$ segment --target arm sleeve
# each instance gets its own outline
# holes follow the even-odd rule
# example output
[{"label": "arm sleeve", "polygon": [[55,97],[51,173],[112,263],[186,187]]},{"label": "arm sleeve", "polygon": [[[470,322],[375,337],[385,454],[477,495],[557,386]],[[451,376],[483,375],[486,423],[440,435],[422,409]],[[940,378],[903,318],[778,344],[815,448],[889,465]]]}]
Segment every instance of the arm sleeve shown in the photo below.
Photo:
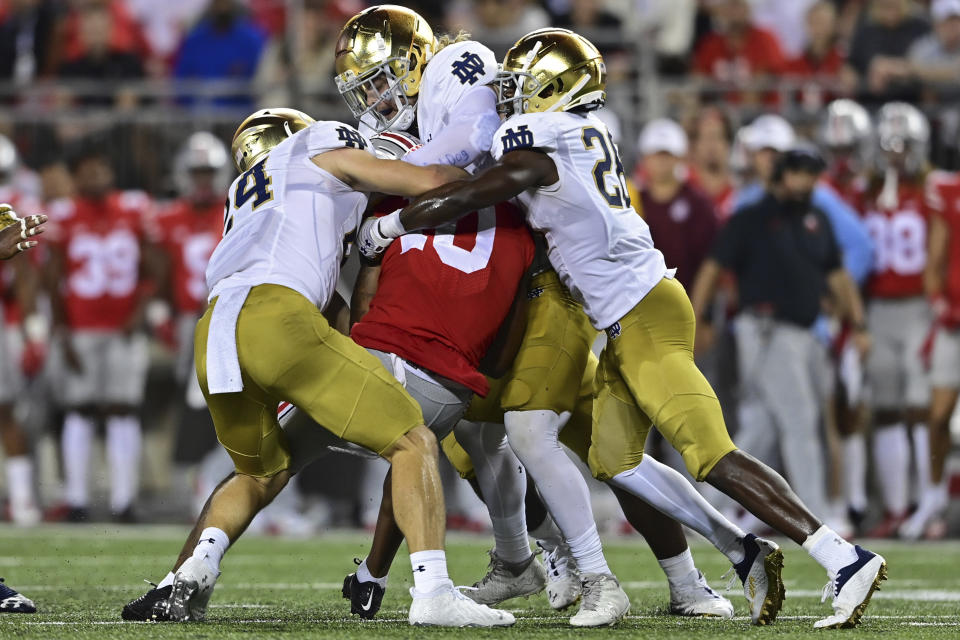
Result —
[{"label": "arm sleeve", "polygon": [[870,273],[873,265],[873,244],[865,225],[855,211],[847,204],[830,187],[818,186],[813,193],[813,204],[824,212],[829,220],[835,241],[842,252],[844,265],[858,284],[862,284]]},{"label": "arm sleeve", "polygon": [[481,155],[490,151],[494,132],[499,128],[501,121],[496,109],[496,95],[487,87],[483,85],[465,94],[452,111],[447,125],[428,143],[404,157],[405,161],[420,166],[432,164],[444,164],[462,167],[470,165]]}]

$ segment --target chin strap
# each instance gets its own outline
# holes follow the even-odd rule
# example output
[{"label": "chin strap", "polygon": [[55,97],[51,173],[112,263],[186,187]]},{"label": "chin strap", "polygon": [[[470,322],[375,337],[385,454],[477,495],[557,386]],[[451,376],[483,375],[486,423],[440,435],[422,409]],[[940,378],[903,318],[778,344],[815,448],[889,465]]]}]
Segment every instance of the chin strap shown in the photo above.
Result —
[{"label": "chin strap", "polygon": [[556,111],[561,109],[571,102],[578,91],[589,82],[592,76],[588,73],[586,73],[576,82],[569,92],[544,112],[547,113]]}]

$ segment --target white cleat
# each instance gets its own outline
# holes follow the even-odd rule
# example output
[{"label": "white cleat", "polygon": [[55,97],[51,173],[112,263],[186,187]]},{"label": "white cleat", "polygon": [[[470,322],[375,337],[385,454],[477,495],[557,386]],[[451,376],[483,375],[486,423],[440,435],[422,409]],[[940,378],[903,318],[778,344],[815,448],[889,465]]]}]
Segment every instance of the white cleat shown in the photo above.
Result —
[{"label": "white cleat", "polygon": [[41,523],[43,516],[39,508],[32,502],[27,502],[23,503],[11,501],[10,506],[10,513],[11,519],[14,525],[20,527],[32,527]]},{"label": "white cleat", "polygon": [[614,625],[628,613],[630,608],[630,600],[614,576],[605,574],[584,574],[581,581],[582,599],[580,609],[570,620],[570,624],[575,627],[597,627]]},{"label": "white cleat", "polygon": [[778,545],[768,540],[747,534],[742,541],[745,554],[744,559],[732,568],[742,583],[750,611],[753,624],[762,626],[774,622],[782,606],[785,595],[785,591],[781,576],[783,564],[783,555]]},{"label": "white cleat", "polygon": [[515,624],[515,618],[510,612],[491,608],[473,601],[464,595],[450,581],[432,592],[421,594],[411,587],[410,592],[413,599],[409,612],[409,624],[416,626],[461,627],[507,627]]},{"label": "white cleat", "polygon": [[201,621],[205,619],[206,609],[214,588],[216,581],[220,574],[213,571],[205,560],[197,557],[189,557],[177,571],[174,578],[171,594],[164,606],[166,616],[169,620],[178,622]]},{"label": "white cleat", "polygon": [[546,590],[550,606],[557,611],[563,610],[575,604],[581,595],[581,581],[576,569],[576,563],[567,545],[563,542],[551,551],[544,548],[542,544],[538,543],[544,550],[544,561],[546,565],[547,579]]},{"label": "white cleat", "polygon": [[924,537],[930,524],[943,517],[949,503],[949,498],[944,485],[943,489],[938,488],[927,492],[922,496],[917,509],[898,529],[898,534],[900,538],[913,541]]},{"label": "white cleat", "polygon": [[489,570],[482,580],[474,584],[472,589],[468,591],[465,595],[476,602],[487,605],[496,605],[508,599],[533,595],[543,591],[547,581],[546,571],[541,563],[537,559],[535,554],[531,554],[528,560],[517,565],[509,565],[505,562],[492,550],[490,556]]},{"label": "white cleat", "polygon": [[813,628],[822,629],[853,628],[858,626],[874,592],[879,589],[880,582],[887,579],[887,570],[885,558],[855,545],[858,560],[839,571],[836,577],[829,582],[824,589],[822,601],[832,595],[833,599],[832,605],[834,614],[815,623]]},{"label": "white cleat", "polygon": [[708,584],[701,571],[697,570],[682,584],[675,586],[671,584],[670,613],[674,615],[693,617],[717,617],[729,619],[734,617],[734,607],[728,599],[715,592]]}]

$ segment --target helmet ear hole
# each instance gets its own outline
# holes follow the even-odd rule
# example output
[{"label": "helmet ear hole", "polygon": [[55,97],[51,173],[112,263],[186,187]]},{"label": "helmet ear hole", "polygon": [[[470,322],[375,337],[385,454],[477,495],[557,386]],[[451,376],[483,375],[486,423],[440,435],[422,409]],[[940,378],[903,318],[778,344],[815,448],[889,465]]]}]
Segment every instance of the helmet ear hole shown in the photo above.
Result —
[{"label": "helmet ear hole", "polygon": [[[555,91],[553,86],[548,86],[538,93],[537,96],[542,99],[546,99],[554,95]],[[558,87],[558,90],[562,90],[562,88]]]}]

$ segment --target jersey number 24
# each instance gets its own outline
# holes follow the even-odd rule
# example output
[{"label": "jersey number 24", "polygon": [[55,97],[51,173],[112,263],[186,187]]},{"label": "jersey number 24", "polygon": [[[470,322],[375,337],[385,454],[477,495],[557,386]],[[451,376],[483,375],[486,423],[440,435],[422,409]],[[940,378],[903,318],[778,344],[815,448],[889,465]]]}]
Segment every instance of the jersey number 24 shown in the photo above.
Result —
[{"label": "jersey number 24", "polygon": [[[631,208],[631,202],[622,163],[616,147],[608,134],[601,133],[596,127],[585,127],[582,132],[582,140],[586,149],[591,150],[599,147],[604,156],[595,163],[593,171],[594,180],[599,191],[611,207],[618,208]],[[615,179],[615,184],[608,185],[607,177],[612,174]]]},{"label": "jersey number 24", "polygon": [[233,195],[232,207],[229,195],[225,204],[224,227],[224,236],[232,229],[234,221],[233,211],[242,207],[253,198],[252,212],[257,210],[261,206],[273,200],[274,196],[271,186],[273,180],[266,172],[264,166],[266,161],[266,157],[241,175],[237,182]]}]

